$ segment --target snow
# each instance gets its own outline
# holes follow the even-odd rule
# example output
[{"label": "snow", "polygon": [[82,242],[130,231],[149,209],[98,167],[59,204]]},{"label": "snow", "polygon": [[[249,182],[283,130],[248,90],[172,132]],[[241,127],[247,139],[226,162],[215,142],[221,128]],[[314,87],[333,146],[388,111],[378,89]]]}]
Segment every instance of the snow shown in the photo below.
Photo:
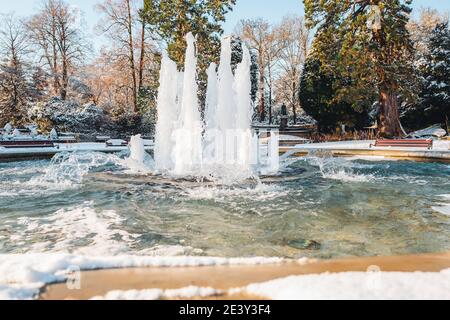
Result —
[{"label": "snow", "polygon": [[[67,144],[63,143],[59,143],[54,145],[56,147],[22,148],[4,148],[0,147],[0,154],[13,155],[34,155],[45,154],[51,152],[57,153],[64,152],[83,152],[87,151],[94,152],[119,152],[124,151],[129,149],[128,146],[108,146],[104,143],[71,143]],[[145,147],[146,151],[153,150],[153,146],[147,143]]]},{"label": "snow", "polygon": [[223,292],[210,287],[206,288],[191,286],[185,288],[179,289],[166,290],[158,289],[137,290],[121,291],[117,290],[108,292],[105,296],[100,296],[94,297],[90,300],[151,300],[174,299],[182,299],[203,298],[215,296],[222,294]]},{"label": "snow", "polygon": [[5,254],[0,255],[0,299],[32,299],[37,297],[41,288],[48,284],[59,282],[66,280],[69,273],[74,270],[89,270],[123,268],[154,267],[169,267],[171,268],[180,267],[218,266],[237,265],[250,265],[279,264],[286,261],[281,258],[265,258],[261,257],[247,258],[224,258],[183,256],[177,257],[160,257],[123,255],[119,256],[89,256],[51,253],[39,253],[37,254],[24,254],[20,255],[12,254],[9,255]]},{"label": "snow", "polygon": [[190,287],[169,290],[155,289],[120,291],[110,291],[105,295],[92,298],[94,300],[149,300],[202,298],[228,294],[245,294],[275,300],[400,300],[417,300],[421,299],[432,300],[450,299],[450,269],[439,272],[409,272],[381,272],[378,267],[374,266],[367,272],[327,273],[315,275],[292,276],[261,283],[252,284],[241,288],[235,288],[225,291],[212,288]]},{"label": "snow", "polygon": [[294,276],[258,284],[253,284],[237,291],[257,296],[275,300],[373,300],[417,300],[422,299],[431,300],[450,299],[450,269],[441,272],[431,273],[416,272],[412,273],[390,272],[354,272],[330,274]]},{"label": "snow", "polygon": [[[386,147],[382,147],[370,148],[370,146],[375,144],[376,140],[361,140],[359,141],[345,141],[337,142],[315,143],[295,146],[292,150],[357,150],[362,150],[360,149],[369,150],[390,150],[413,151],[418,151],[429,152],[431,151],[423,148],[404,148]],[[440,140],[435,140],[433,143],[433,151],[450,151],[450,141]]]}]

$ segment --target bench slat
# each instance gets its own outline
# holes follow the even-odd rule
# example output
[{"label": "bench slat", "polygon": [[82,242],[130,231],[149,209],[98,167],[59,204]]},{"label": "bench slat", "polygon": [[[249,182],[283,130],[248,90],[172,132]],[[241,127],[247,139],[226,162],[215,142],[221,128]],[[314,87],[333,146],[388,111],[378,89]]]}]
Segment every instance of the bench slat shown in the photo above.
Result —
[{"label": "bench slat", "polygon": [[426,139],[406,140],[392,140],[389,139],[385,140],[377,140],[374,146],[377,147],[405,147],[426,148],[431,149],[433,145],[433,140]]}]

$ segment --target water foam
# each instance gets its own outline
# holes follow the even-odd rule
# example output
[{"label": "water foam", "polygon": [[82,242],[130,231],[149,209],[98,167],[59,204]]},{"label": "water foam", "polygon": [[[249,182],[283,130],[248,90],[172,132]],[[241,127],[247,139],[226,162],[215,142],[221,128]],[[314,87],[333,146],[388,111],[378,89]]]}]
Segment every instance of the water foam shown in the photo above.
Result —
[{"label": "water foam", "polygon": [[355,172],[355,168],[361,167],[359,165],[345,159],[341,158],[335,158],[329,155],[323,154],[325,155],[313,155],[306,158],[306,160],[310,165],[317,166],[323,178],[327,179],[336,180],[344,182],[370,182],[375,180],[376,176],[372,174],[364,174]]},{"label": "water foam", "polygon": [[104,167],[110,165],[121,165],[121,160],[117,155],[91,152],[74,153],[60,153],[54,156],[49,166],[45,169],[44,174],[33,178],[26,182],[24,186],[38,186],[41,188],[63,190],[79,187],[82,183],[84,178],[92,169]]},{"label": "water foam", "polygon": [[47,217],[43,218],[19,218],[17,223],[25,228],[15,241],[25,241],[28,243],[33,243],[28,252],[38,253],[41,252],[56,252],[86,254],[92,255],[113,254],[128,252],[138,236],[129,233],[121,229],[121,226],[124,221],[115,211],[111,210],[98,211],[92,208],[93,202],[87,202],[82,205],[66,209],[62,209]]},{"label": "water foam", "polygon": [[438,212],[447,216],[450,216],[450,194],[445,194],[447,195],[443,195],[439,196],[446,202],[439,202],[439,205],[437,206],[433,206],[432,209],[437,212]]},{"label": "water foam", "polygon": [[186,195],[190,198],[196,200],[213,200],[219,202],[229,202],[231,198],[236,198],[236,197],[253,201],[268,201],[285,196],[289,193],[280,186],[263,184],[262,182],[253,187],[223,186],[204,186],[193,188],[184,189]]}]

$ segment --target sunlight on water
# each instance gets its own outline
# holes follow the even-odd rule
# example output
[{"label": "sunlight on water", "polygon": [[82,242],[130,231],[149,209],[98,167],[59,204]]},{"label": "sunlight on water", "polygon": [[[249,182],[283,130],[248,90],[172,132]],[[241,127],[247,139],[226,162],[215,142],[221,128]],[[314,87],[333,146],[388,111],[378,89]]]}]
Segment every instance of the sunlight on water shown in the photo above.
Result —
[{"label": "sunlight on water", "polygon": [[52,252],[70,252],[90,254],[112,254],[121,253],[171,255],[184,254],[232,257],[236,256],[328,257],[383,255],[446,251],[450,249],[450,217],[448,213],[450,182],[449,166],[442,164],[336,159],[320,155],[283,162],[280,175],[245,180],[237,184],[225,184],[203,181],[134,174],[123,164],[126,154],[117,156],[92,153],[61,154],[51,161],[0,163],[0,253]]}]

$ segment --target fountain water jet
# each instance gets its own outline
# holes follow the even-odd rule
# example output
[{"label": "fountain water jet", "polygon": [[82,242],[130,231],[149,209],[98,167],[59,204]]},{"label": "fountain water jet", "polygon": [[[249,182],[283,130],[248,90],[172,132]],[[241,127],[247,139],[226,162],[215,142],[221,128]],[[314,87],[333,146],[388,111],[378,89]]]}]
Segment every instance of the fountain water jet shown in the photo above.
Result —
[{"label": "fountain water jet", "polygon": [[146,151],[144,141],[140,135],[136,135],[131,137],[129,146],[130,150],[130,156],[125,159],[124,163],[132,172],[147,173],[151,172],[155,165],[154,161]]},{"label": "fountain water jet", "polygon": [[163,60],[158,98],[158,119],[155,154],[157,171],[177,177],[203,177],[234,182],[256,177],[259,172],[273,172],[277,170],[276,164],[278,151],[277,136],[273,136],[268,151],[267,168],[260,168],[259,163],[260,146],[258,136],[252,134],[253,104],[251,98],[251,78],[250,74],[251,58],[249,50],[242,45],[243,57],[236,69],[234,76],[231,66],[231,37],[224,37],[221,42],[220,65],[211,64],[207,71],[208,81],[204,122],[202,122],[198,99],[197,72],[196,74],[197,61],[194,36],[190,33],[186,36],[187,46],[184,73],[177,71],[175,63],[165,56]]},{"label": "fountain water jet", "polygon": [[173,93],[178,91],[178,73],[176,63],[171,60],[165,55],[162,60],[161,64],[160,79],[160,85],[158,95],[157,107],[158,121],[156,126],[155,147],[154,153],[155,163],[155,169],[159,172],[165,172],[173,170],[174,164],[172,158],[173,148],[172,137],[174,133],[176,123],[178,119],[178,106],[177,95]]},{"label": "fountain water jet", "polygon": [[189,175],[193,175],[200,170],[202,162],[202,133],[203,129],[197,96],[198,92],[197,77],[196,69],[197,65],[197,60],[195,52],[195,39],[191,32],[186,36],[187,46],[185,61],[185,66],[183,84],[183,95],[181,101],[180,117],[178,121],[178,126],[173,135],[175,143],[172,159],[174,162],[173,174],[177,176]]}]

